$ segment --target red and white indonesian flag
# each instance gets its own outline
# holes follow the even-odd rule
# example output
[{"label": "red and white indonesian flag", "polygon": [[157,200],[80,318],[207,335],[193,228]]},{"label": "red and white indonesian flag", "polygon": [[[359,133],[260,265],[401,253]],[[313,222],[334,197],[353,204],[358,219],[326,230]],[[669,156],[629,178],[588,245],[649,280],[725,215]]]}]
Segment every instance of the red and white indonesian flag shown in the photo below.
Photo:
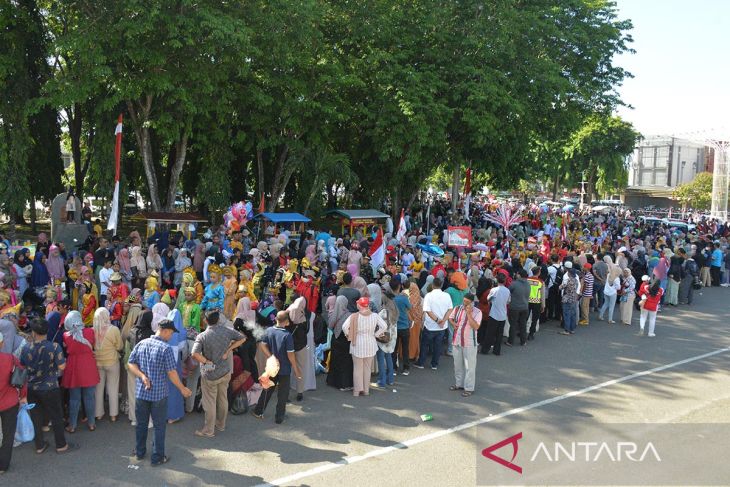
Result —
[{"label": "red and white indonesian flag", "polygon": [[405,243],[406,227],[406,225],[404,217],[404,210],[402,207],[400,217],[398,230],[396,235],[396,239],[401,243]]},{"label": "red and white indonesian flag", "polygon": [[372,245],[369,250],[370,259],[372,268],[377,271],[383,264],[385,260],[385,245],[384,243],[382,229],[379,228],[375,239]]},{"label": "red and white indonesian flag", "polygon": [[120,182],[120,166],[123,116],[121,113],[118,117],[118,122],[115,131],[115,136],[116,140],[115,145],[115,184],[112,205],[108,223],[107,230],[112,230],[114,236],[117,233],[118,221],[119,214],[118,214]]}]

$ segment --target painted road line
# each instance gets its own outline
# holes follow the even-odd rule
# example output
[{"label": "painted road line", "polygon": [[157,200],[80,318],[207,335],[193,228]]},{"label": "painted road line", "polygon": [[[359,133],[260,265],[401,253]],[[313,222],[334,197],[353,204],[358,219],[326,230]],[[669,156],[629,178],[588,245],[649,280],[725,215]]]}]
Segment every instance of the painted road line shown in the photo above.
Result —
[{"label": "painted road line", "polygon": [[386,447],[372,450],[362,455],[347,457],[338,461],[322,465],[258,485],[255,487],[271,487],[284,485],[346,466],[371,458],[385,455],[467,429],[483,424],[538,408],[560,401],[578,396],[608,387],[650,375],[683,365],[725,353],[730,352],[730,348],[724,348],[668,364],[607,381],[530,404],[449,428],[437,431]]}]

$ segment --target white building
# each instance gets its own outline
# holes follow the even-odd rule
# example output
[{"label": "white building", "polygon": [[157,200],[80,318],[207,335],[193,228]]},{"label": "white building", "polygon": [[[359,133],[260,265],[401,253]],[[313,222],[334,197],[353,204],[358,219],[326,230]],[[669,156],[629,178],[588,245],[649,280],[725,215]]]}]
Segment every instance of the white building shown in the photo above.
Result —
[{"label": "white building", "polygon": [[628,187],[648,188],[655,187],[668,189],[693,180],[697,174],[708,170],[707,163],[709,148],[703,144],[673,137],[661,136],[650,136],[642,139],[629,159]]}]

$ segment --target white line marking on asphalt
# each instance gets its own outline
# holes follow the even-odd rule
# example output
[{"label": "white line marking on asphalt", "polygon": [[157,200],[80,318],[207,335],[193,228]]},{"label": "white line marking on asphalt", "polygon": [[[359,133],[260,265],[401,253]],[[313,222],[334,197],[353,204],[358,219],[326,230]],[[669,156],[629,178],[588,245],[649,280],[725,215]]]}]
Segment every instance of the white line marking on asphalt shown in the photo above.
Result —
[{"label": "white line marking on asphalt", "polygon": [[271,487],[283,485],[349,465],[371,458],[381,456],[467,429],[483,424],[495,421],[502,418],[514,415],[570,398],[576,397],[587,393],[649,375],[689,363],[697,361],[730,351],[729,347],[710,352],[619,378],[610,380],[591,386],[510,410],[442,430],[437,431],[386,447],[372,450],[362,455],[347,457],[335,462],[326,464],[255,486],[258,487]]}]

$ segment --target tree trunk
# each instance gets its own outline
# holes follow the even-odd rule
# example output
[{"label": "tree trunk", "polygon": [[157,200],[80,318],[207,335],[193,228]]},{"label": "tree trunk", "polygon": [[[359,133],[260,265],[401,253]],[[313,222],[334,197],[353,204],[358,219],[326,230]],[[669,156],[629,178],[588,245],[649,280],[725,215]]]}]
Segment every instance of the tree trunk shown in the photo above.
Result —
[{"label": "tree trunk", "polygon": [[36,202],[35,197],[35,196],[31,194],[30,203],[30,210],[31,230],[33,233],[37,233],[37,228],[36,221],[37,219],[35,203]]},{"label": "tree trunk", "polygon": [[[151,135],[149,129],[146,125],[152,105],[152,95],[148,95],[143,105],[140,101],[127,101],[127,107],[133,122],[134,130],[139,149],[142,156],[142,160],[149,191],[151,209],[156,212],[161,211],[158,182],[153,159]],[[138,111],[136,104],[140,105]]]},{"label": "tree trunk", "polygon": [[68,117],[69,133],[71,145],[71,149],[74,166],[75,192],[81,201],[83,201],[84,181],[84,175],[82,171],[81,140],[81,124],[82,120],[79,111],[78,103],[73,108],[68,110]]},{"label": "tree trunk", "polygon": [[320,187],[319,176],[317,173],[313,182],[313,185],[304,208],[303,214],[308,216],[309,209],[313,200],[316,196],[318,190]]},{"label": "tree trunk", "polygon": [[188,135],[184,133],[175,143],[175,161],[170,174],[166,206],[166,211],[174,211],[175,207],[175,203],[178,181],[184,165],[188,141]]},{"label": "tree trunk", "polygon": [[295,164],[286,164],[289,151],[288,145],[284,145],[278,159],[273,182],[272,183],[271,198],[268,203],[267,210],[270,212],[274,211],[282,194],[288,183],[291,176],[295,169]]},{"label": "tree trunk", "polygon": [[396,227],[399,220],[399,216],[401,205],[400,196],[401,198],[401,192],[400,185],[395,185],[395,187],[392,198],[391,216],[392,216]]},{"label": "tree trunk", "polygon": [[460,176],[461,162],[457,160],[454,164],[452,176],[452,180],[451,197],[452,197],[451,208],[452,212],[456,213],[459,198],[460,180]]},{"label": "tree trunk", "polygon": [[[16,237],[16,220],[14,212],[11,211],[9,214],[8,229],[8,240],[12,242]],[[8,252],[9,254],[9,250],[8,248]]]},{"label": "tree trunk", "polygon": [[558,196],[557,196],[559,191],[561,178],[560,170],[559,169],[556,173],[554,181],[553,190],[553,198],[552,196],[553,201],[557,201],[558,200]]},{"label": "tree trunk", "polygon": [[257,181],[257,190],[259,197],[259,202],[265,200],[264,171],[263,157],[263,153],[262,149],[257,147],[256,153],[258,178]]}]

